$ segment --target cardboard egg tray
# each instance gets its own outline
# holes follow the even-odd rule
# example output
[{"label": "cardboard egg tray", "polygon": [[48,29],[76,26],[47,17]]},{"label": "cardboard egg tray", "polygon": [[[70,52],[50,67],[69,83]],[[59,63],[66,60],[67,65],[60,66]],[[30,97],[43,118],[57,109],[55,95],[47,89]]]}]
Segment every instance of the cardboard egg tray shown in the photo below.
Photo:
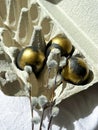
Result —
[{"label": "cardboard egg tray", "polygon": [[[2,0],[1,4],[0,5],[0,87],[3,92],[7,95],[12,96],[28,96],[27,93],[27,88],[32,87],[32,96],[36,96],[45,95],[50,101],[51,97],[55,100],[56,100],[56,104],[60,103],[63,99],[67,98],[72,95],[86,89],[90,87],[97,82],[98,82],[98,71],[96,67],[96,62],[94,65],[95,58],[89,50],[85,51],[85,48],[88,47],[88,50],[91,46],[92,45],[88,43],[82,44],[83,43],[83,39],[80,41],[76,38],[79,36],[82,38],[84,38],[82,34],[82,33],[77,34],[74,26],[69,26],[71,25],[71,21],[67,22],[69,21],[65,17],[62,19],[63,14],[56,5],[44,0],[43,1],[39,0],[38,1],[34,0],[12,0],[6,1],[8,0]],[[47,75],[47,66],[46,64],[40,75],[38,79],[28,66],[22,71],[16,66],[15,60],[20,50],[25,47],[31,45],[35,41],[37,45],[37,39],[41,39],[43,34],[46,44],[48,43],[50,39],[51,39],[58,34],[65,34],[66,37],[70,40],[72,44],[75,48],[74,54],[72,55],[81,55],[87,63],[91,71],[91,79],[87,84],[83,85],[74,85],[70,83],[66,82],[61,83],[55,90],[54,97],[52,97],[53,95],[52,94],[53,90],[51,89],[46,88],[47,80],[48,76]],[[86,39],[84,39],[84,43],[85,41],[86,43]],[[51,4],[51,9],[50,7]]]}]

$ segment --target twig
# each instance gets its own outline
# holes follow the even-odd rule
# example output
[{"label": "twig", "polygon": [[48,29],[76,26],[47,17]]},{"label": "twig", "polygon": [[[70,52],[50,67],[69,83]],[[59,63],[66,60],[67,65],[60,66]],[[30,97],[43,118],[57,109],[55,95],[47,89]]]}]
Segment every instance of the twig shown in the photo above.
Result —
[{"label": "twig", "polygon": [[46,108],[44,108],[42,114],[40,125],[39,130],[42,130],[43,119],[44,117],[44,112]]},{"label": "twig", "polygon": [[49,121],[48,128],[47,130],[50,130],[53,117],[54,116],[51,116]]},{"label": "twig", "polygon": [[[53,117],[52,115],[51,115],[49,120],[48,129],[46,130],[49,130],[50,129]],[[51,105],[50,110],[51,114],[52,112],[52,109],[53,105]]]},{"label": "twig", "polygon": [[[33,118],[33,110],[31,98],[31,87],[29,90],[29,96],[30,102],[31,112],[32,120]],[[34,130],[34,123],[32,121],[32,130]]]}]

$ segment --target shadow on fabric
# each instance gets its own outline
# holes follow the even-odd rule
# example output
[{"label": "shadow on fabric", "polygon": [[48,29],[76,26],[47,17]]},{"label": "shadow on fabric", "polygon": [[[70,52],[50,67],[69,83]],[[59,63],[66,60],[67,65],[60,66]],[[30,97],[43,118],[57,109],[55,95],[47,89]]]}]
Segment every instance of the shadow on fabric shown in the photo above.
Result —
[{"label": "shadow on fabric", "polygon": [[[95,84],[86,90],[83,91],[79,93],[74,95],[63,101],[58,105],[60,109],[60,111],[59,115],[55,118],[54,119],[52,123],[53,124],[58,126],[61,128],[58,130],[62,130],[62,128],[66,128],[68,130],[75,130],[74,123],[75,121],[79,121],[79,119],[84,119],[84,118],[89,116],[98,105],[98,83]],[[98,125],[93,129],[94,130],[98,130]]]}]

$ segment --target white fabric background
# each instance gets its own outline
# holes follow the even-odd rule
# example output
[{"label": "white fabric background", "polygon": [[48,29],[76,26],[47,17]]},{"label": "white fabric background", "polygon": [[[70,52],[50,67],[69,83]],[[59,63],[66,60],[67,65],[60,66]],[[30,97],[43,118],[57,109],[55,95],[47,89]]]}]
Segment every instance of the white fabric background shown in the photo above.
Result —
[{"label": "white fabric background", "polygon": [[[53,120],[52,130],[98,130],[98,83],[95,84],[88,89],[65,100],[59,105],[60,111],[59,115]],[[5,96],[1,91],[0,93],[0,130],[31,130],[31,115],[30,106],[28,98],[22,97],[11,97]],[[91,1],[93,0],[89,0],[89,7],[88,5],[88,1],[79,0],[73,1],[75,0],[66,0],[65,2],[66,6],[63,4],[64,0],[60,4],[59,2],[59,6],[63,7],[62,9],[66,11],[67,13],[73,20],[96,44],[97,46],[98,42],[98,28],[97,30],[98,24],[98,9],[97,5],[98,1],[97,0]],[[44,125],[43,130],[47,130],[46,129],[48,122],[48,118],[46,117],[44,121]],[[38,130],[39,125],[36,125],[34,130]]]},{"label": "white fabric background", "polygon": [[[95,84],[88,89],[77,94],[61,102],[63,103],[59,104],[60,111],[59,115],[55,118],[54,118],[52,126],[52,130],[98,130],[98,83]],[[5,96],[1,91],[0,94],[0,130],[31,130],[31,113],[30,109],[29,102],[28,98],[22,97],[11,97]],[[46,117],[44,121],[43,130],[47,130],[48,121],[48,117]],[[38,130],[39,125],[35,125],[34,130]]]}]

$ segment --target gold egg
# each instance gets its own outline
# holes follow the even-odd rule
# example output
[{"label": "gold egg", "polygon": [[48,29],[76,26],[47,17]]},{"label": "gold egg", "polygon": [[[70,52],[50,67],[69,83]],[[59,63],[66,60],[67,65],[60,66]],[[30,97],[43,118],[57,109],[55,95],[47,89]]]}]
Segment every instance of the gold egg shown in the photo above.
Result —
[{"label": "gold egg", "polygon": [[51,40],[50,41],[47,46],[50,46],[46,48],[48,48],[47,50],[47,54],[48,56],[50,52],[53,48],[57,48],[61,51],[61,55],[63,55],[67,56],[72,55],[73,51],[74,51],[74,47],[73,46],[68,38],[64,36],[59,34],[60,35],[58,35]]},{"label": "gold egg", "polygon": [[29,47],[27,47],[21,50],[16,59],[16,63],[19,69],[20,68],[22,71],[26,65],[30,65],[35,73],[39,72],[42,68],[45,60],[45,56],[44,53],[39,50],[33,50],[35,49],[31,46]]},{"label": "gold egg", "polygon": [[68,61],[66,65],[62,70],[61,74],[64,79],[65,80],[71,82],[71,83],[79,85],[79,84],[83,84],[84,81],[87,80],[88,76],[89,78],[89,69],[87,65],[83,59],[78,57],[74,57],[74,56],[70,58],[69,57]]}]

